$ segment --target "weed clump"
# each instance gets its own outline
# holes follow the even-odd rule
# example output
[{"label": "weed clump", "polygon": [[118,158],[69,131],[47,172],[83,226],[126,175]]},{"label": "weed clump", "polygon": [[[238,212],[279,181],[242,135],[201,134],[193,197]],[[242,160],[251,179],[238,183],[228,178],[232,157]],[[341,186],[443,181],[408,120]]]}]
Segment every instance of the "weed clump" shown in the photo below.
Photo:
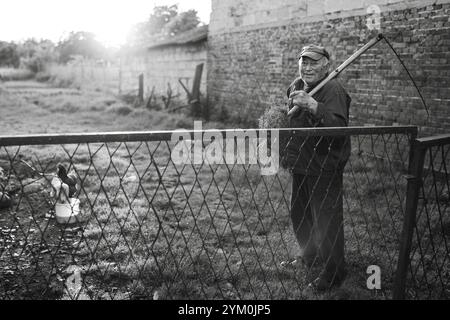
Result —
[{"label": "weed clump", "polygon": [[113,104],[106,110],[109,112],[115,113],[122,116],[125,116],[131,113],[133,110],[130,106],[121,104]]}]

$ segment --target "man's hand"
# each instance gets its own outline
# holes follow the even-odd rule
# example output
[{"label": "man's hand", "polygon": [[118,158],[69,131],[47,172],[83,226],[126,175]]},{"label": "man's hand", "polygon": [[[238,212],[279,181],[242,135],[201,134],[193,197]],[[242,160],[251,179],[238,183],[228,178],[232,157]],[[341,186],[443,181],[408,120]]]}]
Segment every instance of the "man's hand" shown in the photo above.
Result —
[{"label": "man's hand", "polygon": [[306,109],[314,115],[316,115],[317,112],[318,102],[309,95],[304,91],[302,90],[297,90],[299,91],[294,91],[290,94],[289,99],[289,105],[297,106],[302,109]]}]

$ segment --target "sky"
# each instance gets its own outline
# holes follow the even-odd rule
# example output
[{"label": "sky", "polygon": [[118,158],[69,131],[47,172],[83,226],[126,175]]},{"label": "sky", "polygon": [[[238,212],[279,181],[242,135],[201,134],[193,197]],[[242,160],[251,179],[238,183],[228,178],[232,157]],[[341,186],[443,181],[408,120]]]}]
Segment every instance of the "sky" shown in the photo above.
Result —
[{"label": "sky", "polygon": [[119,46],[125,42],[127,34],[133,25],[147,20],[155,5],[167,5],[178,4],[179,12],[195,9],[201,21],[208,24],[211,10],[211,0],[0,0],[0,41],[22,41],[30,38],[47,39],[57,42],[71,31],[86,31],[94,33],[97,39],[107,46]]}]

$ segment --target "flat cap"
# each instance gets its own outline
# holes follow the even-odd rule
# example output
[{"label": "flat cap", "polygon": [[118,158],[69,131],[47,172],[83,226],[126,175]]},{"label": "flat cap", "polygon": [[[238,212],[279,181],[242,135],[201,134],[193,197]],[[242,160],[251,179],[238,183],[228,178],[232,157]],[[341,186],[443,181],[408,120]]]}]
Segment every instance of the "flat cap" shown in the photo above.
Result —
[{"label": "flat cap", "polygon": [[324,47],[319,46],[315,45],[310,45],[303,47],[303,48],[300,53],[299,58],[300,60],[300,58],[305,56],[317,61],[323,57],[325,57],[330,60],[330,56],[329,54]]}]

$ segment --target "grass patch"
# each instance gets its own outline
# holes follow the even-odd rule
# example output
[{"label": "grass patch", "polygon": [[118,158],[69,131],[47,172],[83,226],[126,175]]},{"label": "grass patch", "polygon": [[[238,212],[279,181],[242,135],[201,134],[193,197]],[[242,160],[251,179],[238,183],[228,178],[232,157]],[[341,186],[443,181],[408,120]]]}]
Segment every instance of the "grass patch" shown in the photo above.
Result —
[{"label": "grass patch", "polygon": [[4,81],[20,81],[32,79],[34,77],[34,73],[31,71],[27,69],[4,68],[0,68],[0,78]]}]

